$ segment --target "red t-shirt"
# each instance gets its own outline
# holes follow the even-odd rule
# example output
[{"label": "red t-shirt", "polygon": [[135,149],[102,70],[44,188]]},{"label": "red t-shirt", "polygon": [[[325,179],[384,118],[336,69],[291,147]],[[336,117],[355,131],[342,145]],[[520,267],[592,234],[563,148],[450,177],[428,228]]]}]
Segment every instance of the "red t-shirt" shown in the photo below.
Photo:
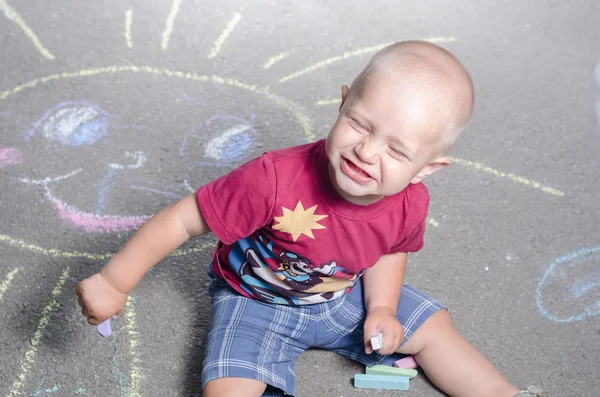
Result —
[{"label": "red t-shirt", "polygon": [[328,166],[324,139],[314,143],[268,152],[208,184],[199,188],[196,194],[200,209],[208,225],[219,240],[210,271],[245,296],[271,303],[295,305],[316,303],[338,298],[348,292],[366,269],[374,265],[382,255],[395,252],[415,252],[422,248],[429,200],[428,191],[423,183],[411,184],[398,194],[384,198],[369,206],[361,206],[346,201],[336,192],[329,179]]}]

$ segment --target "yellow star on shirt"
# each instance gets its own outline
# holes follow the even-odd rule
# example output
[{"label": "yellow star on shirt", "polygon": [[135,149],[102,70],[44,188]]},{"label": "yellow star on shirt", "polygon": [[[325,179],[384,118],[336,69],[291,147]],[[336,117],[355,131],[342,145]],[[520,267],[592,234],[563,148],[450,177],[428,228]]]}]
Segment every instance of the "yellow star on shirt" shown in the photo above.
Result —
[{"label": "yellow star on shirt", "polygon": [[303,234],[313,239],[314,239],[312,231],[314,229],[323,229],[326,227],[316,222],[328,216],[326,215],[314,215],[317,205],[305,210],[300,200],[293,212],[286,207],[282,207],[284,215],[273,219],[279,223],[273,226],[275,229],[292,234],[294,242]]}]

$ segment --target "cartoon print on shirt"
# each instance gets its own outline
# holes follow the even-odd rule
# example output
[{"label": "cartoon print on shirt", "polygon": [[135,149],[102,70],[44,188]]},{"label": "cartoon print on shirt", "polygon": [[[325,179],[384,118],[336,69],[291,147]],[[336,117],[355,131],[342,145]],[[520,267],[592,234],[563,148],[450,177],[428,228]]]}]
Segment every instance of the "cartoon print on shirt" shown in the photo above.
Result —
[{"label": "cartoon print on shirt", "polygon": [[282,251],[277,253],[273,243],[266,235],[259,235],[257,239],[250,237],[238,241],[239,245],[233,248],[229,254],[229,262],[238,273],[242,279],[241,287],[249,294],[269,302],[289,304],[314,303],[326,301],[339,297],[355,284],[363,272],[353,274],[342,267],[337,265],[335,261],[329,261],[313,267],[309,260],[289,251]]},{"label": "cartoon print on shirt", "polygon": [[317,205],[315,205],[305,210],[300,200],[293,211],[282,206],[283,216],[274,217],[275,221],[280,222],[272,227],[275,229],[292,234],[293,240],[295,243],[302,234],[314,239],[314,236],[312,230],[323,229],[327,228],[317,222],[320,220],[327,217],[327,215],[314,215]]}]

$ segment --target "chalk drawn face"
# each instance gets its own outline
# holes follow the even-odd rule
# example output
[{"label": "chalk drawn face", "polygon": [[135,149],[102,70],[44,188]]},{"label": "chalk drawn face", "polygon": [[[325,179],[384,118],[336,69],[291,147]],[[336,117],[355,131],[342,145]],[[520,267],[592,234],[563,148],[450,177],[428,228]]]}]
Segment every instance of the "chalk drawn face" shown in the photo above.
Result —
[{"label": "chalk drawn face", "polygon": [[[56,227],[95,233],[125,232],[136,229],[154,212],[267,150],[305,143],[301,124],[289,125],[294,116],[277,101],[239,85],[228,85],[214,80],[194,83],[132,73],[125,76],[105,75],[79,81],[64,88],[57,81],[51,98],[32,100],[36,96],[33,91],[20,94],[4,102],[6,113],[15,117],[3,118],[0,127],[13,133],[0,145],[0,168],[11,171],[8,175],[20,185],[13,199],[36,210],[46,223],[58,218]],[[15,229],[22,229],[20,234],[31,236],[27,221],[14,226],[10,234],[15,235]],[[129,100],[125,94],[130,90],[136,90],[135,100]],[[280,134],[276,129],[284,127],[292,133]],[[40,201],[39,195],[31,196],[31,190],[41,193],[44,198]],[[29,200],[21,197],[29,192]]]}]

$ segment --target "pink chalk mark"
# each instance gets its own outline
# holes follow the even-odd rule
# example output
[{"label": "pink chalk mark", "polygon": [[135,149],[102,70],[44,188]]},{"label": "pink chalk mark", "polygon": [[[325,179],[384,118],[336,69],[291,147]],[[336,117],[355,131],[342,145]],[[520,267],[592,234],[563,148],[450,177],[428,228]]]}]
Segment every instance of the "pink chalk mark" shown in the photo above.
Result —
[{"label": "pink chalk mark", "polygon": [[3,168],[7,166],[14,165],[22,163],[22,157],[20,151],[14,148],[4,148],[0,147],[0,168]]},{"label": "pink chalk mark", "polygon": [[53,204],[58,211],[61,218],[69,222],[76,227],[80,227],[89,232],[115,232],[137,230],[150,216],[104,216],[80,211],[71,207],[60,200],[52,198]]}]

